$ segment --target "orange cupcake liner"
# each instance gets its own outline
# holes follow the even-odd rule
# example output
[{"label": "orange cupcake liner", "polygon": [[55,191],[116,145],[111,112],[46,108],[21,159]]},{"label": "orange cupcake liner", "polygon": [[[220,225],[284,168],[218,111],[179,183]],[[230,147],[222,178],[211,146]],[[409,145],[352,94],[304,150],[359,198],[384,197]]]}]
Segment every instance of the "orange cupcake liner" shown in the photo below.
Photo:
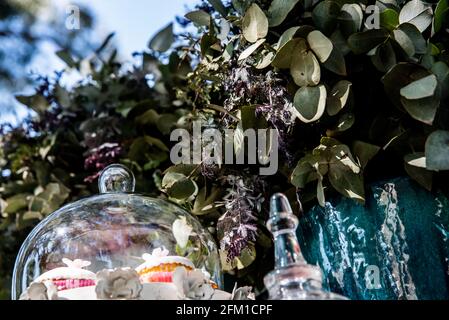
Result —
[{"label": "orange cupcake liner", "polygon": [[[138,272],[140,276],[141,283],[162,282],[166,282],[170,283],[172,282],[173,272],[179,267],[184,267],[188,271],[192,271],[192,268],[178,263],[172,263],[168,264],[165,264],[154,267],[144,269]],[[218,289],[218,285],[214,282],[210,280],[210,283],[213,289]]]},{"label": "orange cupcake liner", "polygon": [[151,272],[173,272],[175,271],[177,267],[183,267],[188,270],[192,270],[192,268],[179,263],[166,263],[168,264],[164,264],[153,267],[143,269],[138,272],[140,275],[144,275]]}]

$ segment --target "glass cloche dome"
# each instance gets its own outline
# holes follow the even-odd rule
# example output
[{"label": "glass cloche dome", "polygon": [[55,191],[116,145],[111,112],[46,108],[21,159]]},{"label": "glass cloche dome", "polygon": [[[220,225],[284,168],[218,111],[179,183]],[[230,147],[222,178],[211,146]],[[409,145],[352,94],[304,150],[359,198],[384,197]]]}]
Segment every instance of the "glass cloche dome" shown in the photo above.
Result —
[{"label": "glass cloche dome", "polygon": [[[210,281],[220,287],[222,277],[217,247],[210,233],[201,226],[198,220],[186,211],[173,203],[164,200],[133,194],[135,181],[132,172],[122,165],[114,164],[104,169],[99,179],[100,194],[68,204],[56,211],[40,222],[23,243],[15,263],[12,288],[12,299],[18,299],[32,283],[47,275],[53,274],[57,279],[66,278],[56,274],[66,271],[70,274],[84,275],[84,281],[77,280],[76,284],[89,284],[89,275],[105,269],[126,268],[151,270],[142,266],[154,267],[152,255],[161,255],[166,267],[179,263],[201,270],[210,277]],[[75,282],[63,284],[68,288]]]}]

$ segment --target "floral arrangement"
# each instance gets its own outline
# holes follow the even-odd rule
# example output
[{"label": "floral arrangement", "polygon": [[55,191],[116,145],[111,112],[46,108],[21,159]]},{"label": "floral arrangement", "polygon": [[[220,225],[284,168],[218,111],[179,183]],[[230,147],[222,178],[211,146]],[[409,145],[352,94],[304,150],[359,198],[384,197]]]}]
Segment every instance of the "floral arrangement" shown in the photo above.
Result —
[{"label": "floral arrangement", "polygon": [[[202,1],[193,11],[178,19],[178,24],[195,26],[175,35],[171,23],[149,41],[148,50],[135,56],[140,62],[126,68],[117,61],[115,53],[106,55],[99,49],[94,56],[77,60],[64,56],[69,70],[84,75],[84,79],[71,88],[62,86],[63,73],[41,79],[35,95],[17,98],[38,114],[22,128],[4,128],[0,140],[1,192],[0,251],[15,253],[18,245],[9,246],[1,240],[12,234],[19,241],[31,225],[65,203],[95,192],[94,182],[102,168],[113,162],[122,162],[135,172],[138,191],[165,197],[180,204],[199,217],[205,227],[212,231],[220,244],[223,269],[262,290],[262,277],[273,267],[265,261],[272,261],[271,239],[264,226],[267,215],[267,198],[274,192],[282,191],[293,199],[299,197],[305,206],[324,205],[326,200],[340,194],[363,204],[365,186],[368,181],[400,174],[408,174],[427,190],[443,187],[449,168],[449,135],[448,88],[449,84],[448,27],[448,0],[429,3],[421,1],[267,0]],[[220,165],[203,157],[201,164],[171,164],[169,157],[171,146],[170,134],[175,127],[191,130],[194,120],[201,120],[205,128],[234,129],[242,138],[233,140],[235,149],[244,148],[244,131],[249,128],[275,129],[279,136],[279,170],[275,175],[263,176],[258,175],[259,165]],[[107,40],[100,49],[108,46]]]}]

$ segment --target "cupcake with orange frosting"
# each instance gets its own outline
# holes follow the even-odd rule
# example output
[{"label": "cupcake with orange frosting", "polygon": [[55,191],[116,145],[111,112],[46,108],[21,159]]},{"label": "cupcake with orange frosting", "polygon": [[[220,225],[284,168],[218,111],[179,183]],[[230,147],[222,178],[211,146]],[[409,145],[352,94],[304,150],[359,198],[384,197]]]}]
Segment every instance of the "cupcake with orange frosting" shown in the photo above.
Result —
[{"label": "cupcake with orange frosting", "polygon": [[67,267],[59,267],[48,271],[44,273],[35,279],[34,282],[43,283],[47,281],[51,281],[56,287],[58,291],[83,287],[91,286],[95,286],[96,282],[96,274],[84,268],[92,264],[88,261],[77,259],[73,261],[69,259],[63,258],[62,261]]},{"label": "cupcake with orange frosting", "polygon": [[135,269],[140,276],[141,283],[162,282],[172,282],[173,273],[178,267],[182,267],[191,272],[195,267],[191,261],[185,257],[175,256],[169,256],[169,251],[164,248],[155,248],[151,254],[146,253],[141,256],[145,261]]}]

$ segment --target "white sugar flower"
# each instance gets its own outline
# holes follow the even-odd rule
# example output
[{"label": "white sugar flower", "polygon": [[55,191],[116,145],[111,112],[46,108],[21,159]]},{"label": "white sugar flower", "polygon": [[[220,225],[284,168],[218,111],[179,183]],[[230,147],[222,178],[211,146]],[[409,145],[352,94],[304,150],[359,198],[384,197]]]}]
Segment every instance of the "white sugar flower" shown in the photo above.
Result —
[{"label": "white sugar flower", "polygon": [[90,265],[92,263],[89,261],[79,259],[71,260],[63,257],[62,262],[68,266],[66,267],[81,269]]},{"label": "white sugar flower", "polygon": [[151,254],[145,253],[142,256],[142,258],[146,261],[151,261],[151,260],[163,257],[168,256],[169,252],[165,247],[161,247],[163,248],[157,248],[153,250]]}]

